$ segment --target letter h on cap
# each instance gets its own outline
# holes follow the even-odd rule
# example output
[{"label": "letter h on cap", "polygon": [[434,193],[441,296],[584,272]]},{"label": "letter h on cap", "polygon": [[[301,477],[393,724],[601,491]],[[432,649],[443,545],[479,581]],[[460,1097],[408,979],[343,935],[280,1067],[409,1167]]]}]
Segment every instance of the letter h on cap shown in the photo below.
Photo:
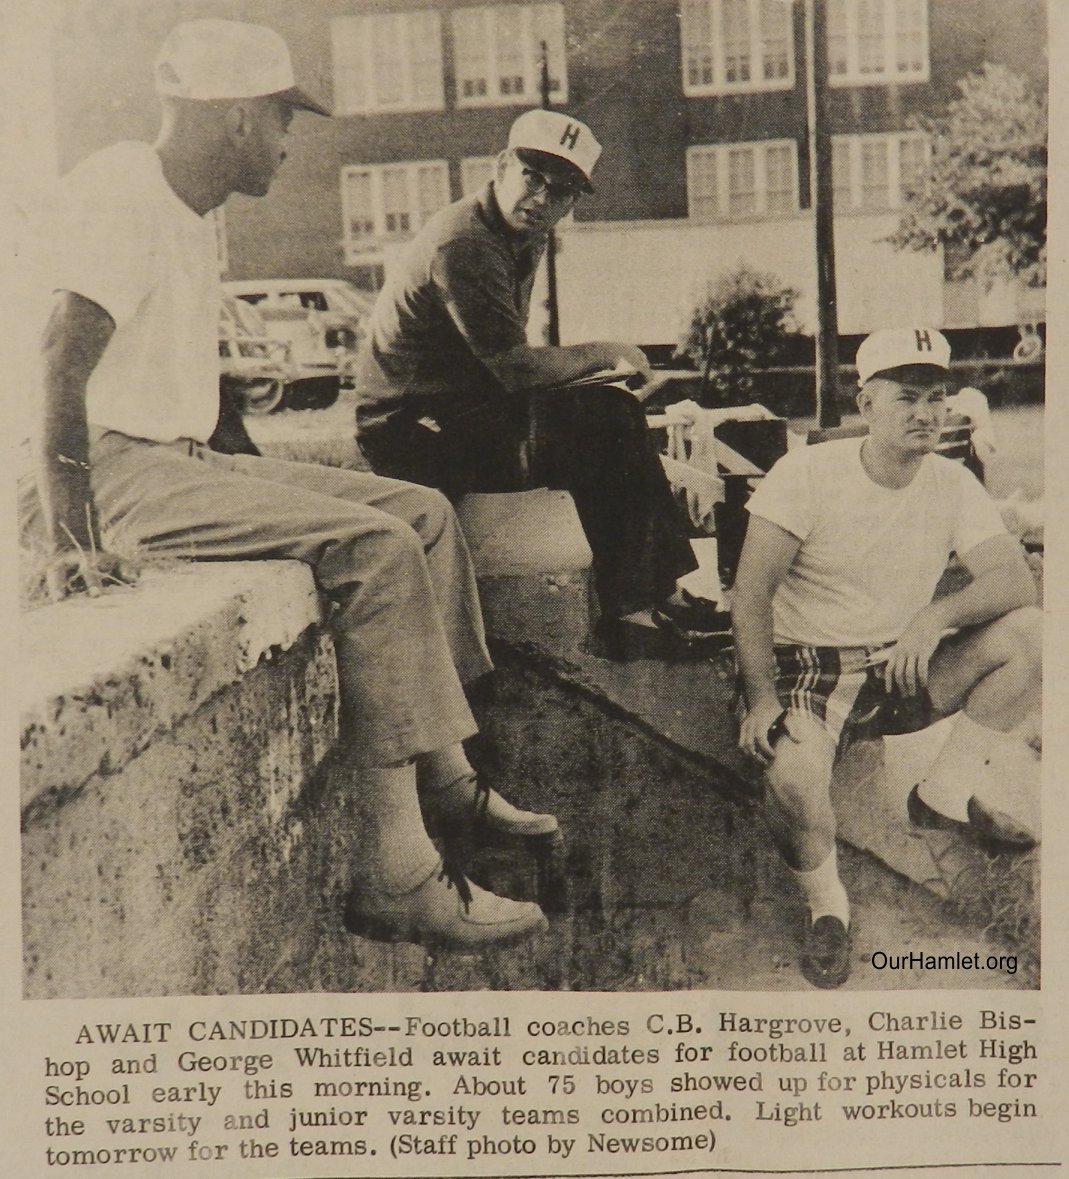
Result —
[{"label": "letter h on cap", "polygon": [[926,330],[916,329],[914,333],[916,341],[916,348],[918,352],[926,351],[933,352],[933,346],[929,332]]},{"label": "letter h on cap", "polygon": [[566,127],[560,140],[560,144],[571,150],[575,149],[580,133],[580,128],[573,123],[569,123]]}]

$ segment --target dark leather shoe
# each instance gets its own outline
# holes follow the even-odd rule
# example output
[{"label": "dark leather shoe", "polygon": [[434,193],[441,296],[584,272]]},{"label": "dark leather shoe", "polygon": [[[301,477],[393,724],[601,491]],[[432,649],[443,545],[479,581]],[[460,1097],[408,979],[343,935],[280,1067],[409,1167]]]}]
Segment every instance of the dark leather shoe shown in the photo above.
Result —
[{"label": "dark leather shoe", "polygon": [[907,814],[912,825],[922,829],[956,831],[963,836],[969,834],[970,826],[968,822],[953,819],[932,808],[920,798],[918,782],[912,789],[907,799]]},{"label": "dark leather shoe", "polygon": [[975,796],[970,798],[967,805],[968,821],[955,820],[935,810],[921,799],[918,784],[912,788],[907,800],[907,813],[912,824],[921,829],[953,831],[977,844],[993,854],[1020,854],[1034,848],[1037,842],[1033,834],[1006,813],[989,809]]},{"label": "dark leather shoe", "polygon": [[967,807],[970,826],[975,838],[980,845],[996,853],[1020,854],[1033,849],[1038,842],[1033,833],[1005,812],[989,809],[974,795],[969,800]]},{"label": "dark leather shoe", "polygon": [[837,917],[825,914],[807,928],[800,964],[802,975],[814,986],[825,989],[833,989],[842,985],[850,975],[852,943],[849,931]]},{"label": "dark leather shoe", "polygon": [[730,613],[717,608],[716,603],[696,596],[682,589],[679,596],[683,600],[678,603],[670,601],[663,602],[650,613],[654,621],[660,627],[684,639],[691,639],[717,636],[723,641],[730,641],[732,630]]}]

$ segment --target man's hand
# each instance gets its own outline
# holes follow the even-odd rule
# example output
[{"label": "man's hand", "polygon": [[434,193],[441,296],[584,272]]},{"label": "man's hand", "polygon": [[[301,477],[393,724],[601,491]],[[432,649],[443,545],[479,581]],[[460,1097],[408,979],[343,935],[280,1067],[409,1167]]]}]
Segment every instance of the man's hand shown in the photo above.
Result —
[{"label": "man's hand", "polygon": [[135,585],[139,577],[140,570],[136,563],[106,551],[91,552],[74,550],[66,550],[52,558],[46,571],[46,587],[51,602],[58,602],[68,597],[84,593],[91,597],[99,596],[106,585]]},{"label": "man's hand", "polygon": [[638,348],[632,345],[620,343],[612,346],[619,351],[615,363],[623,363],[633,368],[642,378],[642,384],[647,383],[651,377],[651,370],[644,353]]},{"label": "man's hand", "polygon": [[[784,711],[778,700],[770,698],[762,701],[747,711],[741,722],[738,743],[740,750],[766,767],[771,763],[775,755],[769,732],[784,718]],[[780,723],[779,727],[783,735],[792,740],[796,740],[790,733],[786,726]]]},{"label": "man's hand", "polygon": [[888,693],[897,690],[901,695],[909,697],[916,696],[927,686],[929,663],[944,633],[944,623],[925,608],[919,612],[910,622],[896,644],[891,649],[883,672],[884,686]]}]

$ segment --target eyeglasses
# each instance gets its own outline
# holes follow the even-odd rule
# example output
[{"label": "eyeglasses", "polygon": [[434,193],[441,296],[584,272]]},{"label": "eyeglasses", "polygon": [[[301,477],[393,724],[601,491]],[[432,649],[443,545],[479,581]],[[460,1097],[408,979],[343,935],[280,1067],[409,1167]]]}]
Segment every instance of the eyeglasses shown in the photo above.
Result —
[{"label": "eyeglasses", "polygon": [[524,165],[521,172],[528,194],[533,195],[544,192],[549,200],[557,202],[575,201],[580,197],[582,190],[579,186],[570,181],[560,181],[552,180],[539,171]]}]

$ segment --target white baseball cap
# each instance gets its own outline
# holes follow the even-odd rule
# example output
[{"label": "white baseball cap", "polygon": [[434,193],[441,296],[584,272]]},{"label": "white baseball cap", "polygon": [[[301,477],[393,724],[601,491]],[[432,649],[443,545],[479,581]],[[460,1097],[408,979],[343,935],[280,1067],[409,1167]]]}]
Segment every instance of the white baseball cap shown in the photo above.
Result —
[{"label": "white baseball cap", "polygon": [[891,369],[914,365],[926,365],[949,370],[951,350],[948,342],[939,330],[926,327],[909,328],[883,329],[869,335],[858,348],[856,359],[859,385],[863,385],[876,374]]},{"label": "white baseball cap", "polygon": [[331,113],[296,86],[288,46],[279,34],[263,26],[221,19],[198,19],[178,25],[170,32],[158,54],[154,66],[155,87],[157,94],[197,100],[236,99],[276,95],[293,106],[323,115]]},{"label": "white baseball cap", "polygon": [[601,154],[602,148],[586,124],[561,112],[541,109],[532,109],[519,116],[511,126],[507,147],[514,150],[526,150],[557,158],[572,166],[580,175],[584,189],[593,191],[590,181],[593,170]]}]

